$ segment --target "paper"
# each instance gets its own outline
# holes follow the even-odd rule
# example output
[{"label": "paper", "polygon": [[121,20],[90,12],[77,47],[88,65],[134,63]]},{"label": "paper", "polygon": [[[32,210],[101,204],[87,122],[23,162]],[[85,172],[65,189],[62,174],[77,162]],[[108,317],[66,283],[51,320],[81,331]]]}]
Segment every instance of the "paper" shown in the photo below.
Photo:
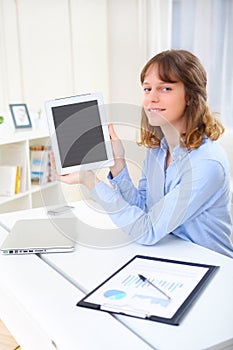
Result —
[{"label": "paper", "polygon": [[[102,305],[104,309],[120,310],[135,310],[135,313],[143,313],[148,317],[152,315],[170,319],[182,305],[201,280],[208,270],[208,267],[199,266],[195,266],[164,261],[147,259],[143,259],[136,257],[133,261],[113,276],[88,297],[85,300],[85,302]],[[141,274],[170,296],[170,300],[147,282],[142,281],[137,274]]]}]

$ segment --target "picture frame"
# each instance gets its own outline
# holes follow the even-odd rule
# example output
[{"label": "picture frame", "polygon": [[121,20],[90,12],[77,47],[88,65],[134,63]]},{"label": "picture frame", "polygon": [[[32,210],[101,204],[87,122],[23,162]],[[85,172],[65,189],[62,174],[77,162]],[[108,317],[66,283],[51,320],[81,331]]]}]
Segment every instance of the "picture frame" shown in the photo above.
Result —
[{"label": "picture frame", "polygon": [[26,104],[22,103],[23,104],[11,104],[9,105],[15,128],[17,129],[32,128],[32,125],[28,109]]}]

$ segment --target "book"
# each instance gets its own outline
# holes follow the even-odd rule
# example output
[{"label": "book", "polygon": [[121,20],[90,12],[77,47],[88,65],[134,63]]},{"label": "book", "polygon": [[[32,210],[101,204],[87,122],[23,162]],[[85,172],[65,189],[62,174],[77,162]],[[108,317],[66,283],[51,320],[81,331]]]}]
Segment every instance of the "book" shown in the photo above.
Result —
[{"label": "book", "polygon": [[13,196],[16,192],[16,178],[17,180],[17,191],[19,191],[19,185],[20,177],[17,178],[17,172],[19,177],[20,175],[18,166],[8,165],[1,165],[0,168],[0,195],[3,196]]},{"label": "book", "polygon": [[17,166],[16,172],[16,176],[15,189],[15,194],[18,194],[20,191],[21,175],[21,170],[20,166]]},{"label": "book", "polygon": [[49,149],[44,146],[31,146],[30,149],[30,153],[31,175],[31,184],[36,185],[40,185],[51,181],[51,169],[49,155]]}]

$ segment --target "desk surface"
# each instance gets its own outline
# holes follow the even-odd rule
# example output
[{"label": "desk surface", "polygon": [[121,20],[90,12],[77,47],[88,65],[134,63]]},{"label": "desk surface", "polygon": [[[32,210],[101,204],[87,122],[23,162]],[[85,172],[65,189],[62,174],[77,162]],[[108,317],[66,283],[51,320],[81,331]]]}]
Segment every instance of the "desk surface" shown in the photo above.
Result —
[{"label": "desk surface", "polygon": [[[217,253],[170,235],[154,246],[142,246],[132,242],[128,245],[126,241],[119,247],[113,239],[115,245],[104,249],[96,248],[82,244],[77,244],[75,253],[41,255],[41,259],[36,256],[26,256],[21,259],[37,259],[37,265],[50,270],[49,274],[55,274],[53,278],[59,279],[61,285],[68,285],[75,289],[71,293],[74,300],[67,310],[66,315],[74,315],[76,323],[80,322],[80,311],[86,320],[93,320],[93,327],[106,319],[109,327],[105,334],[112,334],[111,329],[120,326],[119,333],[124,325],[131,330],[130,334],[139,340],[144,339],[143,347],[149,344],[151,348],[164,350],[183,349],[217,349],[232,348],[233,344],[233,285],[232,278],[228,278],[233,275],[233,264],[231,259]],[[79,308],[74,306],[83,294],[93,289],[136,254],[142,254],[166,258],[219,265],[220,269],[203,292],[184,318],[179,327],[123,316],[118,316],[114,318],[105,313]],[[99,228],[102,224],[110,234],[116,234],[107,218],[101,213],[92,212],[91,208],[83,203],[77,202],[75,211],[86,218],[94,218]],[[17,219],[29,216],[29,211],[1,215],[1,222],[10,228]],[[30,217],[44,217],[46,213],[43,208],[30,211]],[[5,260],[10,258],[14,267],[20,257],[1,257]],[[88,231],[93,233],[85,219],[85,233],[88,237]],[[30,287],[32,305],[35,298],[34,288]],[[53,338],[57,339],[56,326],[59,330],[59,322],[56,322]],[[27,305],[27,298],[22,297],[21,303]],[[41,299],[41,308],[44,306],[45,300]],[[51,334],[50,328],[46,326],[46,331]],[[65,299],[60,294],[60,302]],[[110,325],[112,318],[116,324]],[[96,317],[102,317],[99,323]],[[38,320],[36,312],[33,316]],[[118,347],[123,348],[118,341]],[[84,350],[92,347],[83,347]],[[102,349],[109,348],[104,345]]]},{"label": "desk surface", "polygon": [[[46,263],[36,255],[14,256],[4,256],[0,255],[0,314],[24,350],[52,350],[103,349],[125,349],[123,348],[142,350],[150,350],[151,348],[142,340],[113,317],[109,314],[95,313],[75,306],[78,300],[85,296],[82,292],[59,274]],[[0,229],[0,237],[5,234]]]}]

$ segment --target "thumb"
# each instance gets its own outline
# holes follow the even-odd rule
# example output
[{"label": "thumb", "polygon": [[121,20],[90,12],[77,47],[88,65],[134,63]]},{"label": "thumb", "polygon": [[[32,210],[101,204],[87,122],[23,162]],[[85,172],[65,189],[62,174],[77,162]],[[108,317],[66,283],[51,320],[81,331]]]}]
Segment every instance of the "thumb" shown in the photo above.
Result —
[{"label": "thumb", "polygon": [[109,124],[108,127],[109,132],[110,136],[110,138],[114,141],[119,139],[116,133],[115,132],[113,125],[114,124]]}]

